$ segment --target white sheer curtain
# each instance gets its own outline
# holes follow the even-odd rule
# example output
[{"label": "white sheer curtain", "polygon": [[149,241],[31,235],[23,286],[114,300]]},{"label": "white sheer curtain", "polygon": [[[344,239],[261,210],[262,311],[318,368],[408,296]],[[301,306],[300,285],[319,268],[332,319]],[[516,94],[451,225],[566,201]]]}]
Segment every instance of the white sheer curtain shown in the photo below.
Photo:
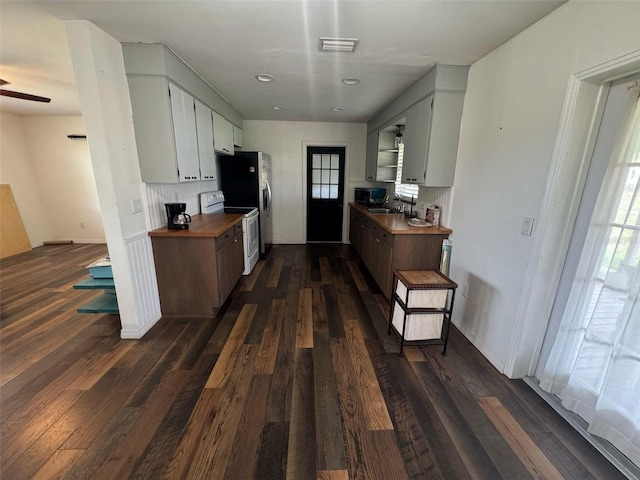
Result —
[{"label": "white sheer curtain", "polygon": [[640,110],[640,84],[636,81],[629,89],[630,94],[628,116],[618,140],[609,164],[588,231],[579,266],[559,329],[539,385],[546,391],[557,395],[565,408],[578,414],[589,424],[588,431],[609,441],[631,460],[640,466],[640,307],[638,299],[640,287]]}]

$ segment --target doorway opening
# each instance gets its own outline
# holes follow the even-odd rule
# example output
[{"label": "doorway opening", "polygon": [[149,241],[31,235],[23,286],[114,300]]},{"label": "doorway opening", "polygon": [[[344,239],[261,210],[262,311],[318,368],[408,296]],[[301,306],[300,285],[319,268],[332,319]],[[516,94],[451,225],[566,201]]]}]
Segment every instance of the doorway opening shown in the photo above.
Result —
[{"label": "doorway opening", "polygon": [[345,147],[323,147],[309,146],[307,150],[307,233],[306,239],[308,243],[319,242],[333,242],[337,243],[342,242],[344,195]]}]

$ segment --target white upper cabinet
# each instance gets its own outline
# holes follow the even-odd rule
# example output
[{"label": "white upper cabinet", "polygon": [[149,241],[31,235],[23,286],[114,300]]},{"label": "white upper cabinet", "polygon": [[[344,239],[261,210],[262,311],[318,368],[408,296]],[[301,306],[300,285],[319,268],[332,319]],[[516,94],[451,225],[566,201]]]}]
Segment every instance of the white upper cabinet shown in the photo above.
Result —
[{"label": "white upper cabinet", "polygon": [[217,113],[213,111],[214,146],[216,153],[230,155],[234,154],[233,124]]},{"label": "white upper cabinet", "polygon": [[[463,104],[467,83],[469,66],[437,65],[399,95],[368,121],[368,131],[381,133],[390,130],[395,123],[401,124],[404,116],[402,168],[400,174],[402,183],[433,187],[448,187],[453,186]],[[367,141],[367,181],[373,174],[372,166],[374,140],[371,133]],[[392,169],[392,161],[382,163],[378,159],[377,180],[381,181],[381,167]],[[386,148],[378,148],[378,155]]]},{"label": "white upper cabinet", "polygon": [[128,78],[137,147],[142,179],[145,183],[173,183],[203,180],[217,180],[214,140],[214,112],[207,106],[165,78],[156,77],[132,76]]},{"label": "white upper cabinet", "polygon": [[[213,180],[217,177],[215,153],[233,154],[233,124],[242,126],[242,116],[195,71],[165,45],[144,43],[122,43],[122,50],[132,109],[136,145],[142,180],[146,183],[176,183],[184,181]],[[218,111],[216,126],[213,125],[213,111]]]},{"label": "white upper cabinet", "polygon": [[376,179],[377,166],[378,156],[378,130],[375,130],[367,135],[366,154],[365,176],[365,180],[370,181],[375,181]]},{"label": "white upper cabinet", "polygon": [[233,125],[233,140],[234,146],[238,148],[242,148],[243,146],[243,130],[235,125]]},{"label": "white upper cabinet", "polygon": [[190,95],[161,77],[145,77],[133,76],[128,79],[137,149],[142,180],[147,183],[174,183],[199,180],[200,175],[194,100]]},{"label": "white upper cabinet", "polygon": [[193,97],[169,82],[169,87],[176,153],[178,171],[180,181],[191,181],[200,179],[200,167],[198,151],[198,141],[196,123],[195,103]]},{"label": "white upper cabinet", "polygon": [[201,102],[195,99],[196,122],[200,171],[200,176],[201,180],[217,180],[214,145],[213,130],[212,110]]},{"label": "white upper cabinet", "polygon": [[399,132],[399,128],[404,126],[405,118],[396,121],[391,125],[379,130],[374,131],[368,134],[367,138],[366,159],[365,180],[372,182],[395,182],[396,178],[398,163],[398,147],[396,144],[396,136]]},{"label": "white upper cabinet", "polygon": [[429,139],[429,131],[431,115],[431,102],[433,95],[416,104],[407,112],[404,136],[404,150],[402,172],[402,183],[413,184],[420,184],[424,182],[425,178],[425,164],[424,159],[426,158]]},{"label": "white upper cabinet", "polygon": [[407,111],[404,138],[404,151],[401,182],[432,187],[449,187],[453,185],[454,179],[464,94],[460,92],[436,92],[416,104]]}]

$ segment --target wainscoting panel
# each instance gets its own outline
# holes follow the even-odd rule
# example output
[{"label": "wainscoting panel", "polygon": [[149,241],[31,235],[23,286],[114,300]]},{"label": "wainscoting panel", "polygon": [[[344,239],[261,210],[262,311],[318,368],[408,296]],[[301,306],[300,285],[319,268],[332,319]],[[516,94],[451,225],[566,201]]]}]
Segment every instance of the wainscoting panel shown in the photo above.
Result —
[{"label": "wainscoting panel", "polygon": [[135,299],[136,317],[138,321],[138,333],[123,329],[121,333],[122,338],[141,338],[161,317],[159,297],[151,239],[146,232],[129,238],[125,240],[125,244],[131,272]]}]

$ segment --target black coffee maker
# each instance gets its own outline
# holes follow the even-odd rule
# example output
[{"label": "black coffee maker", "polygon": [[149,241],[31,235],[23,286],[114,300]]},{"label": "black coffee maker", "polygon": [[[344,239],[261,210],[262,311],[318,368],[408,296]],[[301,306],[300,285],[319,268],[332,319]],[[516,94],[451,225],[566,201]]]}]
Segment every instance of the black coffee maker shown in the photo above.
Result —
[{"label": "black coffee maker", "polygon": [[168,229],[179,230],[188,229],[188,223],[191,222],[191,216],[185,213],[186,209],[186,203],[165,203],[166,212],[168,221],[167,226]]}]

